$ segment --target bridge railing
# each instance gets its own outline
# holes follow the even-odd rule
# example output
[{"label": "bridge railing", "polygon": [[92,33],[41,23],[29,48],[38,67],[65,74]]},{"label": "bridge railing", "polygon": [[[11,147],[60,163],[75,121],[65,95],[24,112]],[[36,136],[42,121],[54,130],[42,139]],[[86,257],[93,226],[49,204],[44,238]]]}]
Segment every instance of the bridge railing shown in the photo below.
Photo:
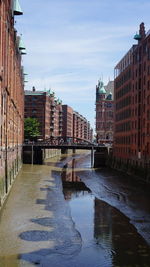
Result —
[{"label": "bridge railing", "polygon": [[47,139],[43,140],[31,141],[26,140],[25,143],[25,144],[42,145],[69,145],[67,146],[72,145],[94,145],[93,143],[87,140],[86,140],[79,138],[75,138],[67,136],[68,137],[62,137],[58,136],[60,137],[51,137]]}]

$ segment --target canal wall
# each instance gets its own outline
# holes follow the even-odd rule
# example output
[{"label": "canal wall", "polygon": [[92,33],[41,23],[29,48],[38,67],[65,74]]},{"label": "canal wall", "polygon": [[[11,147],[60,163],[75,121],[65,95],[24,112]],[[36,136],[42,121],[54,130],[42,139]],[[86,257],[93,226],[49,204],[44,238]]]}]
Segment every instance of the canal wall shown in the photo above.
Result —
[{"label": "canal wall", "polygon": [[138,178],[149,183],[150,183],[150,164],[144,164],[144,162],[137,161],[133,162],[132,162],[129,160],[123,160],[119,158],[114,157],[113,154],[109,154],[108,160],[106,165],[112,168],[123,172]]},{"label": "canal wall", "polygon": [[76,150],[74,149],[70,149],[62,148],[61,150],[61,154],[69,154],[76,153]]},{"label": "canal wall", "polygon": [[[22,166],[22,146],[15,146],[17,147],[9,148],[6,150],[2,148],[0,152],[0,209],[2,208],[5,201],[17,176]],[[47,149],[43,151],[42,150],[42,156],[43,160],[46,159],[51,158],[56,156],[61,155],[61,150],[57,149],[53,149],[49,150]],[[31,160],[31,151],[25,151],[27,152],[26,157],[29,159],[27,160]],[[41,151],[35,151],[36,159],[39,155],[39,152],[41,152]]]},{"label": "canal wall", "polygon": [[44,160],[50,158],[51,158],[62,155],[63,154],[72,154],[73,152],[73,150],[71,149],[64,149],[66,150],[58,149],[44,149],[43,152],[43,158]]},{"label": "canal wall", "polygon": [[7,151],[4,149],[1,150],[0,163],[0,208],[2,207],[8,195],[16,177],[20,170],[22,166],[22,146],[15,147],[6,149],[8,150]]},{"label": "canal wall", "polygon": [[94,153],[94,168],[105,167],[108,159],[109,150],[107,146],[106,148],[105,146],[103,147],[97,147],[95,152]]},{"label": "canal wall", "polygon": [[43,149],[39,147],[33,146],[29,145],[31,146],[24,146],[23,149],[23,163],[26,164],[43,164],[44,160],[54,157],[59,156],[62,154],[71,154],[73,152],[72,149],[63,150],[61,149]]},{"label": "canal wall", "polygon": [[43,151],[43,158],[46,159],[55,157],[61,155],[61,149],[46,149],[44,150]]}]

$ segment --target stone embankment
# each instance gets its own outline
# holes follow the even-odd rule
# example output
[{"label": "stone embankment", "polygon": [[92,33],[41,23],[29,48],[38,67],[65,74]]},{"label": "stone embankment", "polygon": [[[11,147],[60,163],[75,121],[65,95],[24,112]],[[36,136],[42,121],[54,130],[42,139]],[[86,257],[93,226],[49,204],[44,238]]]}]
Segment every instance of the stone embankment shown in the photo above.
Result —
[{"label": "stone embankment", "polygon": [[150,183],[150,165],[148,164],[143,164],[138,162],[132,163],[128,160],[125,162],[120,159],[113,157],[113,154],[109,154],[108,160],[106,165],[112,168],[123,172],[127,174],[136,177],[134,178],[140,179],[149,183]]}]

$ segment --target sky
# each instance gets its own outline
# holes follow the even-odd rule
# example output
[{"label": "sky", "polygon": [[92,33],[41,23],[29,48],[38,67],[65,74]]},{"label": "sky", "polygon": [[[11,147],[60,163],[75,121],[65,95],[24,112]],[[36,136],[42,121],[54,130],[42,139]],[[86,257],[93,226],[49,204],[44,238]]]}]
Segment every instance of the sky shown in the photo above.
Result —
[{"label": "sky", "polygon": [[95,128],[95,93],[97,81],[101,78],[105,84],[114,79],[114,67],[136,41],[133,38],[135,33],[138,32],[140,23],[144,21],[147,32],[150,28],[150,17],[149,13],[150,7],[150,0],[55,0],[19,0],[23,12],[23,16],[15,16],[15,27],[20,35],[21,34],[27,50],[27,55],[23,56],[22,64],[28,76],[26,78],[25,89],[30,90],[34,86],[38,90],[52,89],[58,98],[62,100],[63,104],[67,104],[84,116],[90,121],[93,128]]}]

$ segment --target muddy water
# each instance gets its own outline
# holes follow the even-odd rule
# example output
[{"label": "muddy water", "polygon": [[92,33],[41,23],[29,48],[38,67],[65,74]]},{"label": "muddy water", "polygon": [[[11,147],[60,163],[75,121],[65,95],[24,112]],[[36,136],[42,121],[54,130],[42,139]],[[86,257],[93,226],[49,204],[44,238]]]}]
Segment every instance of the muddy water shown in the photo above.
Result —
[{"label": "muddy water", "polygon": [[[62,172],[63,190],[66,201],[68,201],[71,211],[72,218],[75,223],[76,227],[80,233],[82,238],[82,248],[80,254],[75,258],[76,266],[125,266],[123,267],[131,266],[150,266],[150,247],[146,241],[137,231],[136,224],[131,223],[130,219],[118,210],[100,199],[104,195],[98,189],[99,186],[104,188],[100,190],[105,190],[106,199],[109,203],[109,196],[113,205],[116,201],[116,196],[118,193],[118,204],[124,213],[127,209],[131,218],[138,216],[139,220],[144,228],[144,222],[146,225],[149,218],[149,210],[150,206],[149,197],[149,189],[144,187],[144,193],[141,188],[144,186],[140,183],[136,185],[136,195],[132,189],[135,184],[130,181],[124,180],[121,182],[116,184],[116,192],[110,185],[110,173],[106,171],[103,174],[104,182],[98,183],[96,178],[101,179],[102,170],[97,173],[95,171],[77,169],[77,160],[72,160],[65,167]],[[131,202],[130,198],[135,200],[131,205],[126,205],[126,207],[122,207],[122,202],[119,198],[119,192],[118,187],[120,187],[120,198],[123,193],[126,194],[126,202]],[[141,211],[139,208],[139,197],[142,193],[146,195],[141,198],[140,205]],[[138,208],[131,214],[130,210],[133,205]],[[149,226],[145,225],[145,233],[143,229],[143,236],[147,233]],[[80,160],[80,167],[84,166],[85,162]],[[108,184],[109,186],[109,195],[108,192]],[[124,186],[124,193],[123,191],[122,186]],[[109,176],[109,184],[107,179]],[[87,188],[85,184],[89,185]]]},{"label": "muddy water", "polygon": [[127,267],[131,266],[142,267],[146,267],[150,266],[150,203],[149,188],[140,183],[131,182],[128,178],[111,171],[105,170],[90,170],[90,157],[83,154],[81,155],[54,158],[48,161],[42,166],[38,166],[24,165],[22,170],[15,183],[0,218],[0,266],[36,266],[77,267]]}]

